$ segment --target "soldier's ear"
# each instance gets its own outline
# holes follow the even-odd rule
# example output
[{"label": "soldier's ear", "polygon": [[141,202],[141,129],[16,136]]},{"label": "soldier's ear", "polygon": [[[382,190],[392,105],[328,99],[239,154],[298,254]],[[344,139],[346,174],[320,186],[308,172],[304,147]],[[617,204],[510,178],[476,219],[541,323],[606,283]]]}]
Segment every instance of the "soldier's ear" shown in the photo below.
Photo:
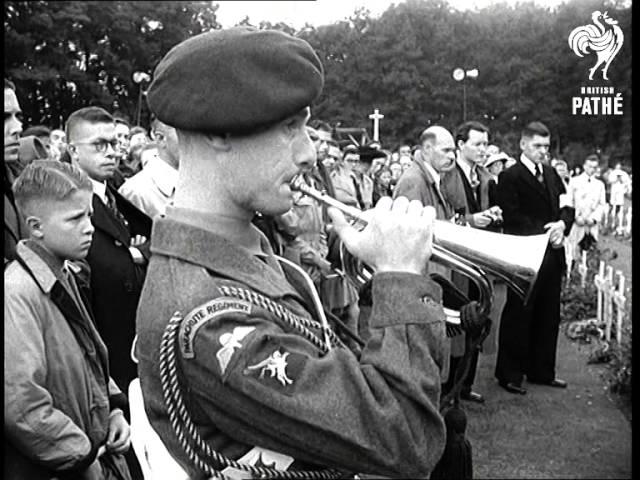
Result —
[{"label": "soldier's ear", "polygon": [[209,133],[202,133],[203,137],[209,147],[219,151],[228,152],[231,150],[231,135],[224,135]]}]

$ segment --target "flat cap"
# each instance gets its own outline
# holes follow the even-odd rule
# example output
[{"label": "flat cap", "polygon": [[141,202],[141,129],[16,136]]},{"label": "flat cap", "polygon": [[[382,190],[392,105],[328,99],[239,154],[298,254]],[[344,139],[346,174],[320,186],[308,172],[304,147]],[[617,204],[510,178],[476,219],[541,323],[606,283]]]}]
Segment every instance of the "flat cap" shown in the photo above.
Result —
[{"label": "flat cap", "polygon": [[260,30],[250,27],[236,27],[228,29],[211,31],[192,37],[173,47],[157,65],[147,96],[148,107],[162,122],[179,129],[202,131],[216,133],[248,133],[281,121],[311,104],[321,93],[324,82],[323,67],[316,53],[306,41],[276,30]]}]

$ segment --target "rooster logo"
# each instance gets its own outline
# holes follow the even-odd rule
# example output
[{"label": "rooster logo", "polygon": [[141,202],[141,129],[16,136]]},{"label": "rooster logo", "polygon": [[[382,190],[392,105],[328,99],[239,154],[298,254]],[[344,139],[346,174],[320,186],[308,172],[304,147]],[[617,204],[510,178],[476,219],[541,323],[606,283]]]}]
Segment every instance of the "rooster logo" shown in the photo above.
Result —
[{"label": "rooster logo", "polygon": [[592,15],[593,24],[578,27],[573,30],[569,36],[568,42],[574,53],[580,57],[595,52],[597,56],[597,63],[590,69],[589,80],[593,80],[593,76],[596,70],[602,65],[602,71],[603,79],[608,80],[607,72],[610,64],[621,48],[624,40],[624,36],[622,30],[618,25],[618,21],[610,18],[606,12],[595,11]]}]

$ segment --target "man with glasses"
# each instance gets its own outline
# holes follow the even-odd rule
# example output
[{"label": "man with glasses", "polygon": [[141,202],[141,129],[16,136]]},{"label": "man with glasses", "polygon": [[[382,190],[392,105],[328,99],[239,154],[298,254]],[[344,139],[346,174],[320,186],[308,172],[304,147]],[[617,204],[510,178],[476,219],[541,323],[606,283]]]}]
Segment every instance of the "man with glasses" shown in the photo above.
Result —
[{"label": "man with glasses", "polygon": [[76,111],[69,116],[66,126],[69,152],[73,163],[87,173],[93,185],[93,222],[95,231],[87,259],[90,269],[91,302],[98,329],[109,350],[110,372],[120,389],[126,389],[131,380],[137,376],[136,366],[129,356],[135,333],[135,314],[144,279],[148,255],[148,242],[151,220],[114,190],[108,183],[117,168],[117,148],[116,127],[113,117],[100,107],[87,107]]},{"label": "man with glasses", "polygon": [[360,161],[360,156],[357,147],[353,145],[348,145],[343,150],[343,156],[342,160],[332,172],[331,177],[334,186],[335,194],[335,198],[343,203],[357,208],[361,208],[355,185],[354,168]]}]

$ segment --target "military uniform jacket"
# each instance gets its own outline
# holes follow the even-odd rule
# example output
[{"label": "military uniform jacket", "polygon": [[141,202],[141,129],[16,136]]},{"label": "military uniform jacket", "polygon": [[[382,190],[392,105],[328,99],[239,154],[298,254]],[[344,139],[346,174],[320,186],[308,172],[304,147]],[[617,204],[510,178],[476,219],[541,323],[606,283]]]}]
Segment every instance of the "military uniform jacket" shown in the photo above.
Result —
[{"label": "military uniform jacket", "polygon": [[[339,343],[326,353],[267,309],[224,293],[225,286],[254,292],[307,320],[308,329],[322,339],[319,324],[313,320],[304,298],[288,281],[272,255],[264,260],[211,232],[181,222],[168,216],[157,218],[153,227],[150,263],[138,310],[136,351],[145,407],[149,420],[173,456],[194,479],[205,477],[189,460],[170,425],[160,383],[159,348],[166,325],[175,314],[183,317],[175,347],[180,381],[191,416],[205,442],[226,456],[236,460],[257,446],[294,458],[289,469],[334,468],[347,472],[372,472],[384,476],[427,477],[444,450],[445,424],[439,412],[440,372],[447,367],[448,351],[439,287],[428,278],[400,272],[377,274],[373,281],[373,305],[370,321],[371,337],[359,357]],[[263,238],[263,251],[269,252],[268,242]]]}]

